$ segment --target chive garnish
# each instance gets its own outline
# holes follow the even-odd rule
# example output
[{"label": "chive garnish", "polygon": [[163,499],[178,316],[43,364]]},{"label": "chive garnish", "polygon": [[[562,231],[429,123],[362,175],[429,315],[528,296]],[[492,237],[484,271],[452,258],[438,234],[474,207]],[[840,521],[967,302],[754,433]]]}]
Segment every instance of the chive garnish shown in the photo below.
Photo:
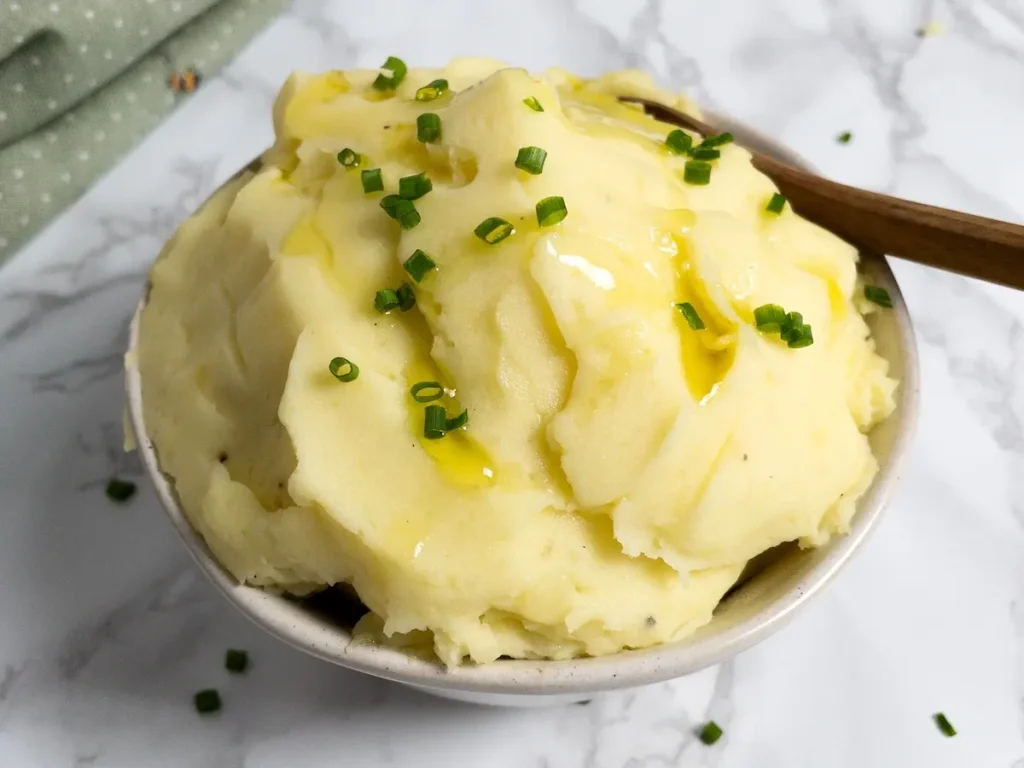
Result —
[{"label": "chive garnish", "polygon": [[395,290],[385,288],[377,291],[375,295],[374,304],[375,308],[380,312],[386,314],[399,306],[399,301],[397,293]]},{"label": "chive garnish", "polygon": [[531,96],[523,99],[523,103],[527,106],[532,110],[536,112],[544,112],[544,109],[540,102],[535,98],[535,97]]},{"label": "chive garnish", "polygon": [[[334,357],[329,364],[329,371],[338,381],[345,382],[350,382],[356,380],[359,375],[359,370],[358,366],[349,360],[343,357]],[[377,304],[377,308],[382,312],[388,311]],[[378,292],[378,301],[381,299],[380,294],[384,292]]]},{"label": "chive garnish", "polygon": [[706,185],[710,183],[712,167],[708,162],[700,160],[689,160],[685,163],[684,170],[684,181],[689,184],[694,185]]},{"label": "chive garnish", "polygon": [[377,76],[373,83],[373,88],[379,91],[383,91],[394,90],[404,79],[407,73],[407,66],[402,60],[396,57],[389,56],[380,69],[390,72],[390,76],[386,75],[382,72]]},{"label": "chive garnish", "polygon": [[431,270],[436,269],[436,263],[424,251],[417,249],[403,264],[404,269],[413,279],[417,283],[421,282]]},{"label": "chive garnish", "polygon": [[723,731],[719,725],[713,721],[710,721],[703,726],[700,732],[699,737],[702,743],[709,746],[714,744],[723,736]]},{"label": "chive garnish", "polygon": [[681,129],[675,129],[667,135],[664,143],[671,153],[679,155],[684,154],[692,147],[692,137]]},{"label": "chive garnish", "polygon": [[567,209],[563,198],[559,196],[553,196],[541,199],[536,205],[536,213],[538,224],[542,227],[551,226],[560,222],[566,218],[567,214]]},{"label": "chive garnish", "polygon": [[439,116],[435,113],[423,113],[417,117],[417,137],[420,142],[425,143],[432,143],[438,141],[441,135],[441,121]]},{"label": "chive garnish", "polygon": [[810,325],[804,323],[803,318],[801,313],[793,311],[788,313],[787,318],[787,325],[780,331],[780,338],[787,343],[790,348],[799,348],[811,345],[813,342],[813,337]]},{"label": "chive garnish", "polygon": [[852,139],[852,133],[848,131],[839,134],[836,138],[836,142],[843,144],[848,144]]},{"label": "chive garnish", "polygon": [[698,146],[690,149],[688,153],[691,157],[697,160],[710,160],[719,159],[721,154],[719,149],[712,147],[702,146]]},{"label": "chive garnish", "polygon": [[467,424],[469,419],[468,410],[463,410],[459,415],[454,418],[448,419],[446,423],[446,431],[450,432],[463,427]]},{"label": "chive garnish", "polygon": [[205,689],[194,694],[194,705],[197,712],[201,714],[210,714],[219,711],[222,705],[221,699],[219,693],[216,689]]},{"label": "chive garnish", "polygon": [[382,173],[380,168],[364,170],[361,173],[361,181],[363,190],[365,194],[369,194],[375,192],[383,191],[384,187],[382,177]]},{"label": "chive garnish", "polygon": [[509,222],[499,217],[489,217],[479,224],[474,230],[474,234],[489,245],[494,245],[514,234],[515,230],[514,226]]},{"label": "chive garnish", "polygon": [[707,148],[713,148],[722,146],[733,142],[734,138],[732,134],[728,132],[724,132],[719,134],[705,138],[701,143],[700,146]]},{"label": "chive garnish", "polygon": [[766,211],[775,214],[779,214],[783,211],[787,201],[785,197],[779,193],[773,193],[765,208]]},{"label": "chive garnish", "polygon": [[225,656],[225,666],[226,670],[234,674],[241,674],[245,672],[249,665],[249,657],[247,652],[243,650],[233,649],[227,649]]},{"label": "chive garnish", "polygon": [[448,91],[449,85],[447,79],[437,79],[422,87],[416,91],[415,98],[417,101],[424,102],[433,101]]},{"label": "chive garnish", "polygon": [[802,314],[798,312],[787,312],[778,304],[767,304],[759,307],[754,310],[755,325],[759,331],[766,334],[779,333],[781,340],[785,341],[790,348],[800,348],[810,346],[813,342],[813,336],[811,326],[803,322]]},{"label": "chive garnish", "polygon": [[412,229],[420,223],[421,217],[413,204],[409,201],[405,201],[408,206],[400,206],[398,212],[397,219],[402,229]]},{"label": "chive garnish", "polygon": [[407,283],[404,283],[397,289],[396,294],[398,301],[398,305],[402,312],[406,312],[412,309],[415,305],[416,301],[415,294],[411,286]]},{"label": "chive garnish", "polygon": [[[467,424],[469,419],[468,410],[464,410],[454,418],[448,418],[445,408],[439,405],[428,405],[425,410],[424,421],[424,436],[428,439],[440,439],[448,433],[463,427]],[[423,382],[429,385],[437,385],[437,382]]]},{"label": "chive garnish", "polygon": [[884,308],[892,308],[892,300],[887,290],[883,288],[875,286],[864,286],[864,295],[866,299]]},{"label": "chive garnish", "polygon": [[425,173],[421,173],[412,176],[402,177],[399,181],[399,196],[408,200],[416,200],[432,190],[432,183]]},{"label": "chive garnish", "polygon": [[397,195],[388,195],[381,199],[380,205],[390,217],[394,219],[398,222],[402,229],[410,229],[416,226],[422,220],[412,201]]},{"label": "chive garnish", "polygon": [[702,330],[706,327],[703,321],[700,317],[691,303],[687,302],[683,302],[675,305],[686,320],[691,329],[696,330]]},{"label": "chive garnish", "polygon": [[398,195],[390,194],[382,198],[379,204],[382,209],[392,218],[396,218],[396,213],[398,205],[405,199]]},{"label": "chive garnish", "polygon": [[110,480],[107,485],[105,490],[106,494],[111,500],[119,502],[125,502],[135,494],[137,487],[134,483],[127,481],[120,480],[115,478]]},{"label": "chive garnish", "polygon": [[411,386],[410,393],[413,399],[419,403],[428,403],[441,398],[444,396],[444,389],[440,382],[434,381],[423,381]]},{"label": "chive garnish", "polygon": [[428,439],[439,439],[445,436],[448,421],[446,411],[443,406],[435,405],[428,405],[425,410],[424,425],[424,437]]},{"label": "chive garnish", "polygon": [[337,161],[343,166],[349,168],[357,167],[361,161],[361,156],[350,148],[345,148],[337,154]]},{"label": "chive garnish", "polygon": [[541,174],[547,157],[547,153],[544,149],[532,146],[520,148],[514,163],[516,167],[533,175],[537,175]]},{"label": "chive garnish", "polygon": [[786,325],[788,321],[788,317],[785,311],[780,305],[774,304],[767,304],[759,307],[754,310],[755,325],[761,332],[768,333],[780,332]]},{"label": "chive garnish", "polygon": [[933,714],[933,719],[936,725],[942,734],[948,738],[954,737],[957,733],[956,729],[952,725],[944,713],[939,713]]}]

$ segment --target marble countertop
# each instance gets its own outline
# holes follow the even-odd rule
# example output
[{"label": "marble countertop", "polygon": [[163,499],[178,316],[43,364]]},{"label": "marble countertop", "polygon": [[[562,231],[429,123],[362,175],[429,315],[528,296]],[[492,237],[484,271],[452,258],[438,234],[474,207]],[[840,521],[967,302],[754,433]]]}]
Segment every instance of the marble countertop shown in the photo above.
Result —
[{"label": "marble countertop", "polygon": [[[289,70],[377,65],[392,52],[415,64],[442,63],[454,54],[478,52],[536,69],[557,64],[585,74],[638,66],[796,147],[832,177],[854,184],[1015,221],[1024,218],[1024,12],[1017,0],[804,0],[685,2],[666,0],[584,0],[324,2],[306,0],[279,18],[219,77],[210,80],[156,132],[0,272],[0,767],[66,768],[398,766],[500,768],[736,767],[1024,766],[1024,296],[897,261],[895,268],[915,319],[923,369],[921,426],[902,482],[880,527],[855,561],[782,632],[733,660],[676,682],[596,699],[588,705],[529,711],[495,710],[443,702],[318,662],[278,643],[237,614],[195,569],[144,482],[130,503],[115,506],[103,494],[108,477],[142,480],[138,459],[121,451],[122,356],[130,316],[148,266],[176,225],[218,184],[268,144],[270,100]],[[226,702],[220,716],[201,720],[191,707],[194,690],[219,686]],[[227,679],[221,657],[228,646],[249,649],[254,667],[246,677]],[[709,749],[694,739],[693,727],[711,717],[725,727],[725,738]],[[946,711],[960,735],[947,740],[935,728],[930,715]],[[920,39],[913,32],[932,20],[945,25],[941,33]],[[849,129],[854,140],[841,146],[834,136]]]}]

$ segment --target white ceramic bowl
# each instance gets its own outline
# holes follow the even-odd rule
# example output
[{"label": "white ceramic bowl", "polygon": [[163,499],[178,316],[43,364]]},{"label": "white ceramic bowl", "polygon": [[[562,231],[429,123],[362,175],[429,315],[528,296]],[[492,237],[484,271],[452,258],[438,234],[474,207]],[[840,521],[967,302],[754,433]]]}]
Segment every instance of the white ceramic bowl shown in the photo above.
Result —
[{"label": "white ceramic bowl", "polygon": [[[137,368],[129,364],[125,377],[131,424],[148,474],[169,517],[198,564],[236,607],[261,627],[291,645],[330,662],[449,698],[487,704],[530,706],[583,700],[601,692],[651,684],[683,676],[727,659],[777,631],[803,603],[820,590],[863,543],[879,517],[898,475],[915,426],[918,403],[918,359],[910,318],[895,279],[883,256],[861,253],[861,269],[872,283],[887,288],[894,303],[891,311],[873,313],[868,319],[880,354],[890,362],[892,374],[900,380],[895,415],[875,428],[869,437],[881,469],[854,516],[850,532],[817,549],[801,550],[794,545],[782,545],[756,559],[745,573],[745,578],[719,605],[711,622],[683,641],[604,657],[559,661],[500,660],[491,664],[446,670],[443,666],[393,649],[366,644],[351,644],[351,615],[347,621],[342,614],[238,583],[217,561],[182,511],[171,480],[162,473],[142,415],[143,388]],[[724,116],[711,116],[711,121],[734,134],[738,142],[807,169],[810,165],[781,145]],[[130,352],[136,348],[142,298],[131,329]]]}]

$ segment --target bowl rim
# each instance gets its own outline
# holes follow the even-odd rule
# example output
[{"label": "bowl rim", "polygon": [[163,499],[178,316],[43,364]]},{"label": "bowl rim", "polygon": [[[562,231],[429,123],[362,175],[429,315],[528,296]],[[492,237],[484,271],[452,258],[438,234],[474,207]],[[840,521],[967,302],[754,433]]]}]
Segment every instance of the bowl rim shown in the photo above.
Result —
[{"label": "bowl rim", "polygon": [[[315,615],[295,601],[240,583],[220,565],[179,504],[170,479],[163,474],[144,422],[141,377],[136,363],[140,318],[149,296],[148,282],[131,322],[125,381],[130,424],[146,471],[171,522],[197,564],[233,605],[257,625],[291,646],[325,660],[370,675],[423,688],[476,693],[537,695],[582,694],[626,688],[670,680],[721,662],[760,642],[788,622],[797,610],[829,583],[873,530],[898,479],[916,427],[919,398],[919,362],[915,336],[907,307],[889,264],[882,255],[861,251],[861,263],[872,261],[874,272],[891,294],[904,370],[900,385],[900,406],[890,418],[898,421],[890,456],[859,503],[849,533],[828,542],[829,551],[782,597],[720,633],[605,656],[560,660],[503,660],[481,665],[468,664],[451,669],[392,648],[368,643],[351,643],[352,633]],[[751,143],[784,161],[813,172],[815,167],[787,147],[727,115],[705,111],[710,122],[734,133],[740,144]]]}]

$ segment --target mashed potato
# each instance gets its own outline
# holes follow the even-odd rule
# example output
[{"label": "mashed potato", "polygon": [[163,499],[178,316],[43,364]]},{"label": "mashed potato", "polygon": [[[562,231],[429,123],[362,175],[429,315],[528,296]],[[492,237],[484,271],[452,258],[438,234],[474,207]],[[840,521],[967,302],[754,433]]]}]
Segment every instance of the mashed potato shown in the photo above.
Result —
[{"label": "mashed potato", "polygon": [[[722,144],[707,185],[685,182],[687,156],[672,153],[664,142],[671,128],[614,99],[632,93],[691,108],[635,72],[584,81],[557,70],[539,77],[489,61],[460,59],[442,70],[411,70],[393,91],[373,88],[378,70],[292,76],[275,105],[276,142],[261,167],[226,186],[180,228],[153,269],[138,351],[147,428],[187,514],[221,561],[241,581],[300,594],[349,582],[389,636],[426,630],[445,664],[510,657],[561,658],[648,646],[682,637],[706,622],[749,558],[783,541],[816,545],[843,531],[877,468],[864,432],[892,411],[894,385],[852,300],[857,280],[855,249],[785,209],[779,216],[764,210],[775,189],[736,144]],[[754,310],[768,303],[801,313],[814,343],[797,349],[756,325]],[[439,439],[426,439],[423,425],[430,405],[469,419]],[[433,187],[410,205],[381,200],[399,191],[399,179],[423,173]],[[564,198],[565,220],[540,227],[534,206],[552,195]],[[491,245],[473,232],[492,216],[506,220],[515,233]],[[520,148],[541,147],[548,155],[539,175],[515,167]],[[419,249],[435,264],[417,283],[402,265]],[[404,285],[405,306],[380,312],[374,297]],[[358,378],[342,382],[328,368],[338,356],[358,366]],[[450,88],[432,101],[416,100],[417,89],[441,77]],[[418,115],[437,114],[441,135],[418,137]],[[426,381],[440,382],[444,397],[424,404],[432,389],[410,390]],[[337,156],[346,148],[358,154],[358,166],[346,167]],[[687,302],[705,327],[693,329],[681,305]],[[372,190],[372,169],[380,169],[384,191]]]}]

